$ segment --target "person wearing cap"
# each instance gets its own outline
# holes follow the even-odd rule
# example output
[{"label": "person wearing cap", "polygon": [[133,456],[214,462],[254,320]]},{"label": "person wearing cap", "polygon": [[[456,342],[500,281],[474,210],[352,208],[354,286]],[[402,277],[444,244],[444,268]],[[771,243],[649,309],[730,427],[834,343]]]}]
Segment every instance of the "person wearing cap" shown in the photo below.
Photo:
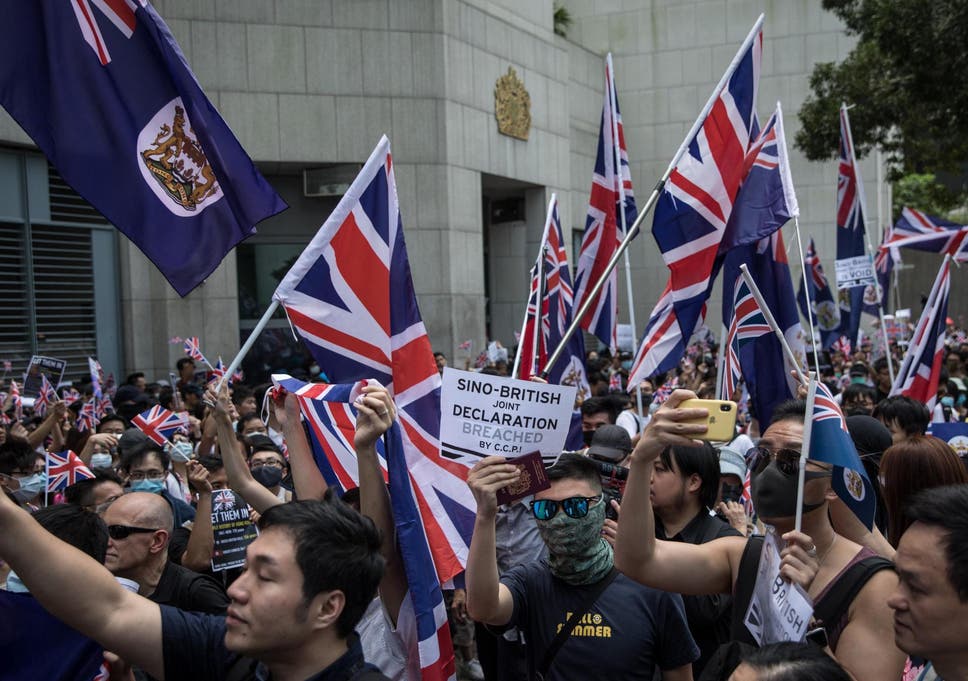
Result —
[{"label": "person wearing cap", "polygon": [[741,502],[747,471],[744,455],[738,452],[733,442],[719,449],[719,459],[720,481],[715,511],[719,517],[727,522],[731,527],[744,536],[748,536],[751,530],[750,521],[745,508]]},{"label": "person wearing cap", "polygon": [[604,424],[594,431],[589,447],[586,451],[586,455],[601,462],[622,466],[632,450],[632,445],[630,436],[626,429],[619,425],[613,424]]}]

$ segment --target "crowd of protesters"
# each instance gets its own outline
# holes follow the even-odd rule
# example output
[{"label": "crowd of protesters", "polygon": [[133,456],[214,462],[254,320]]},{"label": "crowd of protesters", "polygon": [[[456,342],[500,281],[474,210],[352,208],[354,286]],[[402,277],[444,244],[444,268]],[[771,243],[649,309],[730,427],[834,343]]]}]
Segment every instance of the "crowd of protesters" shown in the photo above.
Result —
[{"label": "crowd of protesters", "polygon": [[[580,410],[583,447],[564,453],[548,471],[551,488],[509,505],[497,505],[496,492],[517,480],[520,470],[500,457],[483,458],[466,476],[478,507],[466,571],[446,594],[459,679],[747,679],[968,680],[968,475],[964,460],[946,442],[926,434],[934,422],[963,422],[968,412],[968,342],[951,327],[935,410],[891,392],[888,364],[873,342],[820,354],[819,375],[843,407],[848,429],[877,494],[875,526],[868,530],[833,491],[830,465],[808,461],[800,530],[793,528],[805,402],[796,398],[777,406],[769,423],[760,423],[742,389],[735,396],[740,414],[734,440],[715,447],[700,440],[706,427],[688,421],[706,414],[679,406],[690,397],[716,398],[717,346],[711,339],[691,345],[676,372],[650,378],[629,393],[630,354],[589,353]],[[114,391],[110,410],[91,428],[76,427],[91,386],[66,387],[42,417],[4,403],[6,424],[0,431],[0,584],[20,599],[4,603],[0,639],[0,679],[42,679],[39,651],[23,643],[39,627],[48,640],[72,631],[104,647],[98,679],[421,679],[417,632],[376,444],[393,422],[397,408],[386,389],[368,386],[357,406],[355,445],[359,466],[359,489],[330,490],[317,466],[295,397],[239,382],[219,389],[188,357],[178,361],[175,386],[134,373]],[[758,646],[744,623],[767,527],[782,537],[781,577],[803,589],[815,606],[808,642]],[[213,498],[226,489],[240,496],[261,533],[248,547],[245,568],[214,569]],[[162,446],[130,424],[133,418],[155,404],[189,414],[187,427]],[[95,476],[48,495],[45,453],[73,450]],[[508,376],[507,352],[473,370]],[[65,658],[55,663],[62,679],[92,679]],[[904,347],[891,346],[899,363]]]}]

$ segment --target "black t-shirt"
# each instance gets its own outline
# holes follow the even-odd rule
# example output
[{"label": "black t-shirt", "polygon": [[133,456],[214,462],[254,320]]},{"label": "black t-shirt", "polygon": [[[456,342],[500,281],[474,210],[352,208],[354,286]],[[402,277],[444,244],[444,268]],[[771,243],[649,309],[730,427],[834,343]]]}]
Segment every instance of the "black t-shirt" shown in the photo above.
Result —
[{"label": "black t-shirt", "polygon": [[[587,612],[577,616],[582,618],[556,655],[547,676],[548,680],[571,678],[600,678],[612,681],[637,680],[651,681],[656,667],[665,670],[674,669],[693,662],[700,654],[687,627],[681,596],[642,586],[619,573]],[[514,567],[500,578],[509,589],[515,602],[510,624],[523,630],[536,668],[566,618],[586,600],[590,586],[572,586],[554,577],[546,563],[534,563]]]},{"label": "black t-shirt", "polygon": [[160,605],[169,605],[183,610],[217,614],[224,614],[229,603],[229,599],[224,589],[212,578],[192,571],[168,560],[154,592],[147,598]]},{"label": "black t-shirt", "polygon": [[[261,664],[228,651],[224,645],[225,629],[225,617],[186,612],[167,606],[161,606],[163,654],[165,678],[172,681],[225,681],[232,674],[231,678],[252,679],[256,681],[265,681],[270,678],[267,668]],[[388,679],[364,662],[358,636],[352,634],[348,641],[348,651],[326,668],[305,681],[343,681],[356,678],[371,680]]]}]

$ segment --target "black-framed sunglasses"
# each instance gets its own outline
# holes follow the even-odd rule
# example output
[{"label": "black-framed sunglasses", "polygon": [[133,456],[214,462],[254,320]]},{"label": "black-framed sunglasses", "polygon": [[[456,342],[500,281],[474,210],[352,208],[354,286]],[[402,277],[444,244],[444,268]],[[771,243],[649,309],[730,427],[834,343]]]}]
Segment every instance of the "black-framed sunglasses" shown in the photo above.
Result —
[{"label": "black-framed sunglasses", "polygon": [[152,533],[158,530],[155,528],[149,528],[121,525],[110,525],[107,527],[109,536],[113,539],[118,540],[124,539],[132,534],[143,533]]},{"label": "black-framed sunglasses", "polygon": [[567,498],[559,501],[546,499],[531,501],[531,509],[534,517],[539,520],[549,520],[557,515],[559,508],[564,511],[567,516],[576,519],[584,518],[588,514],[589,508],[602,499],[601,495],[590,497],[579,496]]},{"label": "black-framed sunglasses", "polygon": [[751,475],[758,474],[764,470],[772,460],[776,460],[778,469],[786,475],[793,475],[797,473],[801,454],[800,450],[782,448],[775,451],[763,446],[755,446],[748,450],[745,456],[746,463]]}]

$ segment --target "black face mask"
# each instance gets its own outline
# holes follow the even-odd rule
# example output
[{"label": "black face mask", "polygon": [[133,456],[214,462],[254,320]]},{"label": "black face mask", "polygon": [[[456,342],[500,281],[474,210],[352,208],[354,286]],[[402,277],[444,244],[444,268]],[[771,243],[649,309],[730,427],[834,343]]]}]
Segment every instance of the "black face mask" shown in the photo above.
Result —
[{"label": "black face mask", "polygon": [[585,430],[582,432],[584,445],[587,447],[590,445],[594,436],[595,432],[594,430]]},{"label": "black face mask", "polygon": [[[751,494],[755,511],[758,516],[762,518],[772,519],[792,517],[796,515],[798,472],[789,475],[781,471],[774,460],[760,473],[751,477]],[[830,473],[806,471],[804,481],[829,476]],[[803,513],[814,510],[823,505],[823,502],[815,504],[803,503]]]},{"label": "black face mask", "polygon": [[722,493],[721,498],[723,502],[731,501],[736,502],[741,502],[743,491],[743,486],[724,483],[722,486]]},{"label": "black face mask", "polygon": [[279,485],[282,479],[283,472],[281,468],[277,468],[268,466],[253,468],[251,472],[254,479],[266,488],[271,488]]}]

